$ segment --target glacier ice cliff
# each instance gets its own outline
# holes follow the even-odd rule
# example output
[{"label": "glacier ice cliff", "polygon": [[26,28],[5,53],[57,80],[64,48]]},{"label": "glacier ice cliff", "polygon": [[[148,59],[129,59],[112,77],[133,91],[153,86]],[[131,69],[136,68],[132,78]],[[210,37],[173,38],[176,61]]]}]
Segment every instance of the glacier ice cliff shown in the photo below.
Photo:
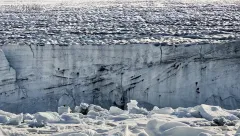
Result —
[{"label": "glacier ice cliff", "polygon": [[114,1],[96,0],[100,2],[80,1],[48,5],[42,4],[24,5],[0,4],[0,105],[0,109],[16,113],[25,112],[34,113],[40,111],[57,111],[58,106],[67,105],[73,108],[81,103],[92,103],[107,108],[113,105],[124,109],[129,100],[137,100],[139,105],[149,109],[154,106],[163,107],[170,106],[174,108],[179,107],[191,107],[202,103],[222,106],[227,109],[240,108],[239,81],[240,75],[240,40],[240,5],[233,1],[229,3],[217,2],[210,4],[196,2],[192,3],[168,0],[135,1]]},{"label": "glacier ice cliff", "polygon": [[67,46],[47,45],[43,46],[15,45],[0,46],[0,109],[13,112],[33,112],[50,110],[57,111],[57,107],[63,105],[68,105],[72,108],[82,102],[97,104],[107,108],[113,105],[122,106],[129,100],[134,99],[138,101],[140,105],[151,108],[155,105],[159,107],[171,106],[172,107],[186,107],[198,105],[202,103],[221,106],[228,109],[240,108],[240,94],[239,90],[240,86],[240,41],[227,42],[212,44],[184,45],[174,46],[161,46],[150,44],[111,45],[99,46],[83,46],[75,45]]}]

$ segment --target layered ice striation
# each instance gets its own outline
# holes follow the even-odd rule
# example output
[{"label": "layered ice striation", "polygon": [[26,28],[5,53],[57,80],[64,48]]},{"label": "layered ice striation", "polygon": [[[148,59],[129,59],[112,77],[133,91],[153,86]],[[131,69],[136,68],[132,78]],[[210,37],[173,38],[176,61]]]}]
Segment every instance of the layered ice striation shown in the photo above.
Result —
[{"label": "layered ice striation", "polygon": [[73,109],[82,102],[97,104],[105,108],[116,106],[126,109],[126,103],[132,99],[137,100],[138,104],[148,109],[154,106],[163,107],[186,107],[204,104],[217,105],[229,109],[240,108],[239,82],[240,78],[240,48],[238,39],[239,35],[239,16],[238,5],[227,5],[223,6],[209,5],[195,6],[184,4],[185,8],[179,5],[169,4],[160,7],[150,3],[149,7],[129,6],[124,5],[109,7],[73,8],[55,7],[55,9],[23,7],[24,11],[19,12],[6,6],[1,15],[0,36],[1,34],[0,53],[0,109],[17,113],[22,112],[34,113],[40,111],[57,111],[58,106],[69,106]]},{"label": "layered ice striation", "polygon": [[[159,48],[152,45],[126,45],[104,46],[89,46],[63,47],[53,46],[37,47],[33,50],[35,57],[31,56],[31,51],[28,46],[19,46],[15,45],[2,47],[1,56],[1,73],[1,93],[0,97],[1,104],[1,108],[10,111],[18,112],[25,111],[34,112],[44,110],[57,110],[57,106],[67,105],[73,107],[81,102],[94,103],[106,107],[113,105],[122,106],[124,102],[133,99],[139,100],[139,104],[145,105],[148,109],[152,105],[156,105],[160,107],[177,107],[181,106],[185,107],[197,105],[203,103],[217,105],[230,109],[239,108],[239,97],[238,93],[239,83],[239,65],[240,49],[239,42],[209,45],[177,46],[179,47],[169,46],[163,47],[163,55],[160,54]],[[202,48],[202,53],[199,52],[199,48]],[[161,61],[158,60],[162,56]]]}]

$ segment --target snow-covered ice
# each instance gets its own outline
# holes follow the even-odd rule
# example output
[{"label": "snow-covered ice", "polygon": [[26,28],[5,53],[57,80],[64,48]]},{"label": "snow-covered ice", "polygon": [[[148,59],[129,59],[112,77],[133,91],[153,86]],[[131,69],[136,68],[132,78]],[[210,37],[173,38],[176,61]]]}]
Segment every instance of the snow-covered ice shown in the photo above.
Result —
[{"label": "snow-covered ice", "polygon": [[[0,126],[0,134],[4,133],[0,136],[13,136],[11,135],[28,136],[32,135],[41,136],[51,136],[49,135],[58,136],[105,136],[109,135],[114,136],[120,135],[127,136],[223,136],[238,135],[240,126],[238,118],[228,118],[231,113],[227,112],[229,110],[222,109],[224,114],[215,113],[216,106],[206,105],[201,105],[194,107],[173,109],[168,107],[160,109],[156,106],[150,111],[133,113],[128,110],[122,110],[116,107],[111,107],[110,110],[104,109],[99,106],[84,103],[86,109],[90,109],[86,111],[82,111],[85,115],[80,112],[79,111],[71,113],[64,113],[61,115],[55,112],[39,112],[32,115],[30,114],[21,114],[7,117],[5,112],[1,111],[6,115],[1,115],[0,118],[2,122]],[[216,122],[218,116],[220,120],[226,118],[231,119],[235,122],[232,125]],[[134,109],[143,109],[136,105],[137,101],[132,101],[127,105],[135,105],[130,107],[130,111]],[[201,114],[202,114],[202,118],[198,117],[198,118],[191,116],[192,108]],[[175,113],[181,111],[185,111],[187,116],[177,117],[179,116]],[[18,123],[10,123],[13,120]],[[202,125],[204,121],[206,125]],[[103,110],[105,114],[102,114]],[[7,114],[11,116],[11,113]]]},{"label": "snow-covered ice", "polygon": [[[48,0],[39,1],[31,1],[39,4],[31,5],[30,0],[14,0],[2,2],[6,4],[0,4],[0,109],[16,113],[35,113],[41,111],[56,111],[59,106],[68,106],[73,110],[85,110],[78,107],[80,103],[92,103],[107,108],[114,106],[124,107],[129,100],[136,99],[142,107],[150,110],[154,106],[163,107],[191,107],[202,104],[219,105],[226,109],[237,109],[240,104],[238,92],[240,76],[238,59],[240,54],[239,44],[240,32],[239,4],[235,1],[219,0],[200,1],[182,0],[153,0],[149,1],[131,0],[118,1],[114,0],[67,0],[68,2],[58,2],[48,5]],[[180,110],[178,116],[185,116],[185,111]],[[134,108],[135,112],[146,112],[142,109]],[[30,2],[29,6],[24,2]]]},{"label": "snow-covered ice", "polygon": [[154,106],[153,111],[152,109],[151,113],[162,114],[171,114],[175,111],[170,107],[160,108],[160,109],[156,106]]},{"label": "snow-covered ice", "polygon": [[206,119],[211,121],[212,120],[215,118],[220,117],[225,117],[226,119],[233,120],[238,120],[239,118],[232,114],[228,112],[223,110],[221,107],[217,106],[211,106],[203,104],[198,108],[200,109],[198,109],[202,117]]},{"label": "snow-covered ice", "polygon": [[5,123],[9,122],[9,117],[8,117],[4,115],[0,115],[0,123],[6,124]]},{"label": "snow-covered ice", "polygon": [[149,1],[133,0],[60,0],[39,0],[0,0],[0,7],[0,136],[110,136],[227,136],[240,135],[240,109],[239,83],[240,77],[240,65],[239,61],[240,55],[240,19],[239,0],[153,0]]},{"label": "snow-covered ice", "polygon": [[59,107],[58,108],[58,113],[61,114],[66,113],[70,113],[71,111],[70,107],[68,106],[61,106]]},{"label": "snow-covered ice", "polygon": [[56,123],[61,121],[61,119],[58,113],[56,112],[39,112],[35,114],[34,115],[34,116],[37,121],[37,122],[42,123],[40,122],[47,123]]},{"label": "snow-covered ice", "polygon": [[117,107],[113,106],[111,106],[109,112],[111,113],[109,114],[115,115],[119,115],[124,113],[125,112],[121,109]]}]

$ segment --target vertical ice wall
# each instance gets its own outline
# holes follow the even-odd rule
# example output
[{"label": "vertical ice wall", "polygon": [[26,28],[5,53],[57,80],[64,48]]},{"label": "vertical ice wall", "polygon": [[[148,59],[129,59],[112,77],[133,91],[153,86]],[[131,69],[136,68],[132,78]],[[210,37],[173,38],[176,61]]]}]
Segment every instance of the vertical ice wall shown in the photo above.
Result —
[{"label": "vertical ice wall", "polygon": [[1,75],[0,79],[0,108],[8,111],[17,112],[32,112],[50,110],[56,110],[59,105],[70,105],[72,108],[82,102],[95,103],[107,108],[111,105],[123,106],[125,100],[136,99],[141,105],[150,108],[154,105],[161,107],[168,106],[177,107],[181,106],[185,107],[197,105],[203,103],[218,105],[231,109],[240,107],[239,99],[239,91],[240,49],[239,42],[232,42],[212,45],[172,46],[162,46],[162,56],[159,47],[152,45],[126,45],[104,46],[54,46],[50,45],[42,46],[20,46],[16,45],[6,46],[1,46],[2,50],[0,56],[1,63],[0,68]]}]

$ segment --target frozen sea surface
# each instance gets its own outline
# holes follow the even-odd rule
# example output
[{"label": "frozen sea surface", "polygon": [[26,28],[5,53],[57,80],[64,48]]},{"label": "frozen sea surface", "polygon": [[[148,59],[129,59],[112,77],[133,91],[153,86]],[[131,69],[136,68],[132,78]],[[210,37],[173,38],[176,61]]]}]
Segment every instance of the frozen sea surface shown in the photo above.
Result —
[{"label": "frozen sea surface", "polygon": [[[20,114],[18,115],[0,111],[0,136],[29,136],[33,135],[40,136],[103,136],[226,136],[239,135],[239,117],[240,110],[225,110],[218,106],[202,105],[194,107],[173,109],[168,107],[160,109],[157,107],[150,111],[137,106],[137,102],[132,100],[128,105],[128,110],[122,110],[115,107],[111,107],[110,110],[104,109],[99,106],[83,103],[77,107],[78,111],[74,110],[71,113],[67,112],[59,114],[56,112],[40,112],[33,114]],[[59,107],[63,109],[67,107]],[[83,114],[81,113],[86,110]]]}]

